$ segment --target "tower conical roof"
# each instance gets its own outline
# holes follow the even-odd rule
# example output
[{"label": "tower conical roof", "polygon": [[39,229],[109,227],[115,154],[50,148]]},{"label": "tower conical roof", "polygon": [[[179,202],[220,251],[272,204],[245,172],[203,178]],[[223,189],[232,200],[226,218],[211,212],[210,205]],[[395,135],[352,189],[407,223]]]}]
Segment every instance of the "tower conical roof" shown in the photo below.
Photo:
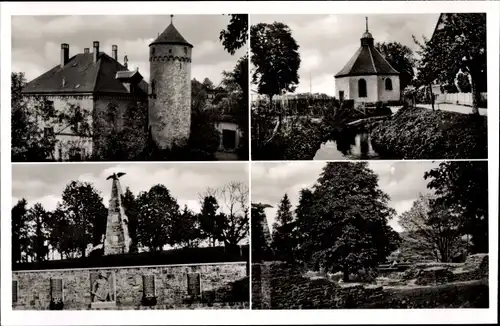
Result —
[{"label": "tower conical roof", "polygon": [[190,44],[190,42],[189,44],[171,22],[168,27],[164,30],[164,32],[159,35],[156,40],[151,43],[150,46],[156,44],[169,44],[186,45],[192,47],[194,46]]}]

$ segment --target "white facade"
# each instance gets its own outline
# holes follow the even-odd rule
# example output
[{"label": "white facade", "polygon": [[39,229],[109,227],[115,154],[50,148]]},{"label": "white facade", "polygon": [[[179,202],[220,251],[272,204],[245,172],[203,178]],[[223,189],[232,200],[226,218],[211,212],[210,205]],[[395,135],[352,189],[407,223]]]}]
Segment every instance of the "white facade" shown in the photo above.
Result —
[{"label": "white facade", "polygon": [[348,76],[336,78],[335,82],[336,90],[336,97],[340,99],[346,99],[353,100],[357,103],[374,103],[379,101],[386,102],[400,100],[400,83],[399,76],[395,75],[392,76],[372,75],[366,76]]}]

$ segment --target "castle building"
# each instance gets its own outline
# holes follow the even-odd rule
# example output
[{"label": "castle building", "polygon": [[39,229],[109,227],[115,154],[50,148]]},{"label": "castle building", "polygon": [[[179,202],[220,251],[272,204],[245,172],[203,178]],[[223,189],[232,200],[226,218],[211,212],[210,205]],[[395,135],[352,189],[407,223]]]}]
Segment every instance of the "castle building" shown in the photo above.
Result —
[{"label": "castle building", "polygon": [[343,68],[340,72],[335,75],[336,96],[340,99],[348,99],[353,100],[357,103],[369,103],[400,101],[400,84],[399,73],[384,57],[374,46],[374,39],[372,35],[368,30],[368,22],[366,19],[366,29],[361,38],[361,45],[352,57]]},{"label": "castle building", "polygon": [[187,42],[172,23],[149,45],[150,77],[149,106],[149,128],[152,138],[159,147],[163,149],[170,148],[174,145],[182,146],[186,144],[189,138],[191,121],[191,57],[193,45]]},{"label": "castle building", "polygon": [[[126,62],[122,64],[118,62],[118,48],[116,44],[112,46],[111,56],[101,51],[99,42],[94,40],[92,52],[87,47],[82,52],[70,57],[70,49],[68,44],[61,44],[59,64],[40,76],[29,82],[21,92],[28,100],[42,97],[50,102],[58,113],[65,113],[70,116],[75,114],[74,109],[79,106],[82,111],[85,121],[79,121],[73,118],[74,124],[66,122],[73,119],[68,119],[56,121],[39,121],[43,128],[45,133],[52,133],[58,140],[53,159],[60,160],[84,160],[94,155],[98,155],[104,150],[105,142],[104,138],[114,130],[122,130],[125,124],[134,124],[138,121],[130,121],[130,108],[140,105],[146,105],[148,86],[138,70],[129,71]],[[91,130],[82,131],[82,124],[89,125]],[[145,130],[147,126],[136,126]]]}]

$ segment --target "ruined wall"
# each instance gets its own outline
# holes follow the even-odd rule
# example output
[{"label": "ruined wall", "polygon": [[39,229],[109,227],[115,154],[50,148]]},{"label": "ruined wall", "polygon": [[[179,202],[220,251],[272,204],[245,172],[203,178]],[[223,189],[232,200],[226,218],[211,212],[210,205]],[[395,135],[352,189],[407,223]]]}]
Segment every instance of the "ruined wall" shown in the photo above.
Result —
[{"label": "ruined wall", "polygon": [[191,47],[184,45],[177,45],[155,44],[150,46],[150,72],[149,125],[151,129],[153,139],[160,148],[169,148],[174,144],[181,146],[185,145],[189,138],[191,121]]},{"label": "ruined wall", "polygon": [[[188,309],[204,307],[209,308],[240,308],[247,307],[249,303],[241,302],[224,302],[224,297],[212,297],[210,302],[203,301],[199,302],[191,300],[188,288],[188,274],[199,273],[199,290],[202,300],[205,293],[226,287],[233,282],[244,279],[247,275],[247,262],[238,262],[234,263],[221,263],[190,265],[180,265],[114,268],[26,271],[15,271],[12,276],[13,288],[17,287],[17,293],[13,295],[13,309],[20,310],[44,310],[49,309],[50,299],[50,279],[62,279],[64,309],[80,310],[91,308],[91,273],[97,272],[114,273],[114,280],[116,295],[116,302],[111,309]],[[155,293],[157,300],[156,305],[149,307],[142,305],[143,291],[143,275],[154,275]]]},{"label": "ruined wall", "polygon": [[399,286],[384,287],[380,285],[371,285],[356,283],[340,285],[328,279],[323,278],[313,279],[303,277],[300,271],[292,266],[281,262],[265,262],[257,264],[252,264],[252,309],[300,309],[397,308],[488,308],[488,265],[487,254],[474,257],[468,259],[469,264],[465,263],[463,273],[452,272],[440,266],[428,268],[417,280],[416,284]]}]

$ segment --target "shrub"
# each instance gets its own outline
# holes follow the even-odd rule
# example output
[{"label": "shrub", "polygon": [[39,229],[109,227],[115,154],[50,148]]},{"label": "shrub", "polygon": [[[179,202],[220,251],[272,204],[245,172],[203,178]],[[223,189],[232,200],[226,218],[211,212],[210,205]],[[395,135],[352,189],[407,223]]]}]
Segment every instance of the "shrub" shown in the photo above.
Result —
[{"label": "shrub", "polygon": [[381,122],[371,132],[372,145],[376,151],[385,157],[390,157],[402,159],[480,159],[487,158],[487,122],[486,117],[441,111],[431,111],[427,109],[415,108],[402,108],[390,120]]}]

